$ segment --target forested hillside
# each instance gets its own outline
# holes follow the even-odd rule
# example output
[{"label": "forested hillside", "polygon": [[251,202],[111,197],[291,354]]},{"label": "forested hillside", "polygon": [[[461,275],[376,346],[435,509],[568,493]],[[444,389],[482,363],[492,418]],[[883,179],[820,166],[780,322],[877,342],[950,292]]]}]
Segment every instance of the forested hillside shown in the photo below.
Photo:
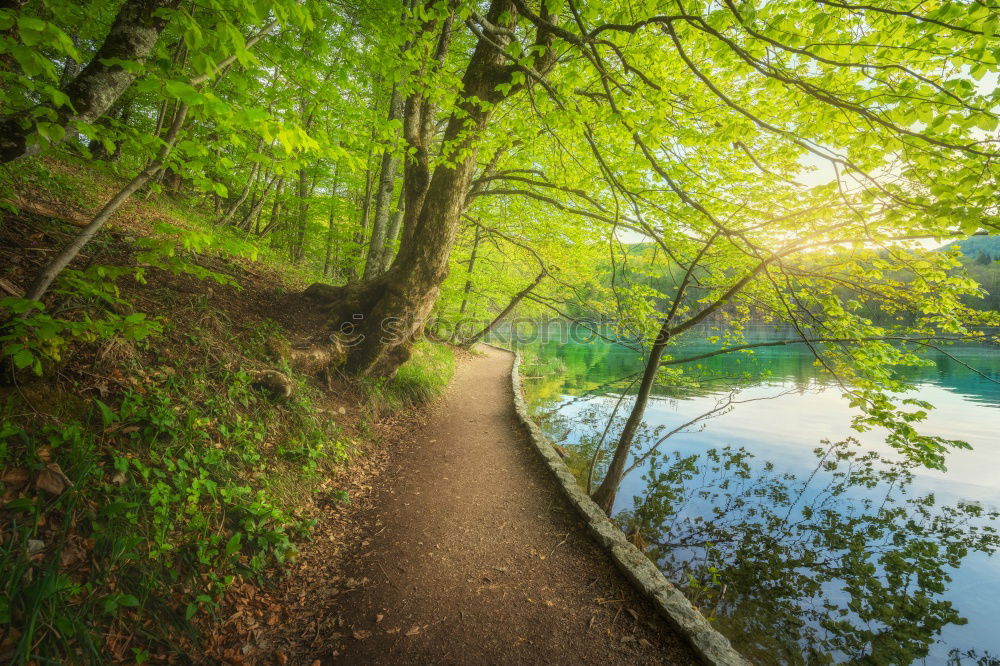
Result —
[{"label": "forested hillside", "polygon": [[[0,526],[0,654],[18,661],[134,659],[195,653],[205,636],[191,627],[211,620],[233,582],[287,561],[311,525],[295,514],[298,469],[327,504],[336,504],[350,442],[377,439],[369,419],[336,425],[340,406],[386,403],[411,406],[434,395],[447,379],[451,351],[426,339],[470,346],[503,321],[544,316],[580,320],[643,351],[645,364],[594,499],[610,509],[654,383],[683,385],[699,372],[673,345],[687,335],[708,335],[723,353],[753,351],[742,330],[751,321],[783,327],[843,389],[859,429],[885,428],[889,445],[914,461],[941,468],[947,451],[964,443],[922,432],[928,406],[908,398],[896,369],[957,341],[983,341],[1000,322],[996,276],[998,217],[1000,12],[988,2],[703,1],[531,0],[359,0],[9,0],[0,2],[0,303],[3,391],[0,455],[5,495]],[[926,250],[955,240],[962,252]]]}]

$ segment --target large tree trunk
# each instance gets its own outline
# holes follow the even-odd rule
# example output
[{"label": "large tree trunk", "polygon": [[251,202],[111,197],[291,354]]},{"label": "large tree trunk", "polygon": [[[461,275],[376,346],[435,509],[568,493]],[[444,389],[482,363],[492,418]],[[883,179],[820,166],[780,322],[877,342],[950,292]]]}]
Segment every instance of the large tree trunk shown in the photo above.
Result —
[{"label": "large tree trunk", "polygon": [[[399,153],[395,145],[386,148],[382,155],[378,186],[376,190],[375,210],[368,252],[366,259],[362,279],[367,280],[373,278],[382,272],[382,258],[387,237],[392,199],[399,162]],[[394,120],[401,120],[403,115],[403,102],[398,86],[394,84],[390,97],[388,118],[390,122]]]},{"label": "large tree trunk", "polygon": [[[115,64],[115,60],[143,61],[150,55],[167,21],[163,18],[154,15],[160,8],[177,6],[180,0],[125,0],[105,40],[91,61],[63,90],[71,104],[52,110],[56,115],[55,123],[67,130],[73,122],[93,123],[105,113],[136,78],[136,74],[126,70]],[[28,145],[28,137],[35,132],[34,118],[46,116],[34,114],[38,109],[5,116],[0,121],[0,162],[5,163],[25,155],[36,154],[41,149],[39,144]]]},{"label": "large tree trunk", "polygon": [[[410,345],[422,332],[448,271],[448,261],[458,228],[474,168],[478,138],[488,123],[493,107],[507,95],[496,88],[510,81],[511,71],[502,52],[481,38],[477,44],[464,75],[458,109],[451,115],[444,136],[448,154],[428,179],[429,132],[433,119],[423,115],[429,105],[426,99],[414,94],[407,100],[404,124],[407,140],[415,150],[416,158],[407,168],[405,185],[407,193],[404,221],[404,242],[389,271],[373,280],[340,288],[319,284],[307,288],[306,295],[323,302],[330,312],[333,324],[353,337],[346,366],[349,372],[364,375],[391,375],[409,356]],[[504,24],[492,37],[503,50],[514,23],[515,11],[511,0],[494,0],[487,15],[491,24]],[[450,22],[445,22],[441,32],[452,30]]]}]

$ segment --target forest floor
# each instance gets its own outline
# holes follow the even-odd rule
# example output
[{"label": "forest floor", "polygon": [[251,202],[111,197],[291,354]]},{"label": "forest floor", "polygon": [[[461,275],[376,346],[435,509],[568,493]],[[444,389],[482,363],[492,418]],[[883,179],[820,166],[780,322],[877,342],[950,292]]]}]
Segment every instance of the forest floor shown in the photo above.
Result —
[{"label": "forest floor", "polygon": [[298,570],[269,591],[258,590],[252,605],[274,611],[252,632],[253,642],[239,650],[247,663],[311,664],[342,663],[568,663],[577,664],[698,663],[696,657],[623,577],[590,537],[529,443],[514,413],[510,376],[512,356],[494,349],[463,357],[445,395],[428,406],[420,422],[386,446],[381,470],[372,476],[370,492],[354,495],[353,505],[331,519],[340,530],[354,531],[354,539],[323,539],[321,535],[301,550]]}]

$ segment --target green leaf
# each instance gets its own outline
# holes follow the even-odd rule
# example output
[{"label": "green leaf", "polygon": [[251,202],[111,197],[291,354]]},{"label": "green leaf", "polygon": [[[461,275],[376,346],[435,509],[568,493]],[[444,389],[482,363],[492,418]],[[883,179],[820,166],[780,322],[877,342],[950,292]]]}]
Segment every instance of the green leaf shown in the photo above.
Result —
[{"label": "green leaf", "polygon": [[118,421],[120,419],[111,408],[100,400],[96,398],[94,401],[101,413],[103,425],[106,427]]},{"label": "green leaf", "polygon": [[66,132],[65,128],[58,124],[46,122],[39,122],[36,126],[38,133],[52,143],[57,143],[65,137]]},{"label": "green leaf", "polygon": [[227,556],[230,556],[237,552],[240,548],[241,538],[241,533],[238,532],[233,534],[227,542],[225,548],[225,552]]},{"label": "green leaf", "polygon": [[24,348],[13,355],[12,359],[17,369],[23,369],[33,364],[35,360],[35,355],[28,349]]},{"label": "green leaf", "polygon": [[103,58],[99,61],[106,66],[111,67],[116,66],[127,72],[138,74],[142,73],[144,69],[143,64],[139,62],[117,58]]},{"label": "green leaf", "polygon": [[139,600],[135,596],[127,594],[119,595],[118,601],[118,605],[122,607],[136,607],[140,604]]}]

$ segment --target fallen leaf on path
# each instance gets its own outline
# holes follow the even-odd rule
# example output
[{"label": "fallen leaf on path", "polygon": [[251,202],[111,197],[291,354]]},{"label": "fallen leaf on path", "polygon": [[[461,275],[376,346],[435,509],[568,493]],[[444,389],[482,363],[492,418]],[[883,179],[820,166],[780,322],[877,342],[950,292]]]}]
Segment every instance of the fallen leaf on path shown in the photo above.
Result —
[{"label": "fallen leaf on path", "polygon": [[416,625],[415,625],[407,631],[405,635],[408,636],[414,636],[420,633],[420,627]]},{"label": "fallen leaf on path", "polygon": [[384,614],[376,614],[375,619],[376,623],[380,623],[382,622],[384,618]]},{"label": "fallen leaf on path", "polygon": [[355,630],[351,633],[356,640],[362,640],[367,638],[371,635],[371,631],[367,630]]},{"label": "fallen leaf on path", "polygon": [[386,630],[387,635],[388,634],[395,634],[400,632],[400,627],[394,627]]}]

